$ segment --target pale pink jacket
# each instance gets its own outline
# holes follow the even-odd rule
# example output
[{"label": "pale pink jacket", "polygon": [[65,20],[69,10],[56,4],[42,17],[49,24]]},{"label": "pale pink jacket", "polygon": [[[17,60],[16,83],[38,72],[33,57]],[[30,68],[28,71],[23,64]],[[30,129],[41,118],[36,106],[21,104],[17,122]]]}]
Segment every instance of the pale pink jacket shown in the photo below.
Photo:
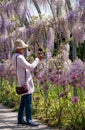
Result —
[{"label": "pale pink jacket", "polygon": [[28,93],[25,94],[30,94],[34,92],[34,85],[33,81],[32,74],[31,74],[34,69],[38,64],[39,62],[39,58],[36,58],[32,64],[29,63],[22,54],[14,53],[12,57],[12,63],[16,69],[16,57],[18,54],[17,61],[17,74],[18,82],[18,86],[20,86],[20,87],[24,85],[25,81],[25,68],[26,70],[26,82],[28,86],[28,91],[29,89]]}]

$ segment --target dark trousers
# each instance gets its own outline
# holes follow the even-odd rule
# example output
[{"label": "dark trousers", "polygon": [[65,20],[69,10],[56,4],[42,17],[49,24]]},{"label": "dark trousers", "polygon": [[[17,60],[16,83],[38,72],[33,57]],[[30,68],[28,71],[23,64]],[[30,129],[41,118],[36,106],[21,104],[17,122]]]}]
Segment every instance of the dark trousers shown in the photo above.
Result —
[{"label": "dark trousers", "polygon": [[20,123],[24,121],[24,113],[25,111],[26,120],[28,123],[31,119],[32,121],[32,107],[31,109],[32,105],[32,94],[29,94],[21,96],[21,100],[18,112],[18,122]]}]

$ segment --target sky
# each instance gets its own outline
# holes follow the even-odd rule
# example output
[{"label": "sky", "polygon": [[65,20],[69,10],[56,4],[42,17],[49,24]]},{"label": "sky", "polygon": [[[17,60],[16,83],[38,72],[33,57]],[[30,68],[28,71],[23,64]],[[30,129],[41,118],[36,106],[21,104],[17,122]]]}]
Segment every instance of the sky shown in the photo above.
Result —
[{"label": "sky", "polygon": [[[52,17],[52,13],[50,8],[48,4],[48,3],[44,5],[46,6],[40,5],[40,9],[42,13],[43,17],[44,20],[44,18],[48,18]],[[38,13],[33,3],[34,2],[31,2],[28,0],[28,9],[31,14],[31,16],[35,16],[39,17]],[[79,6],[78,5],[79,0],[70,0],[72,5],[73,9],[75,9],[75,5]],[[62,10],[64,16],[65,13],[64,8],[65,0],[61,0],[63,1],[63,7]]]},{"label": "sky", "polygon": [[[49,4],[45,4],[45,6],[41,5],[40,8],[43,15],[47,16],[52,15],[52,13],[49,6],[47,5]],[[29,11],[30,11],[32,16],[38,16],[38,13],[33,3],[31,2],[28,3]],[[30,6],[29,7],[29,5],[30,5]]]}]

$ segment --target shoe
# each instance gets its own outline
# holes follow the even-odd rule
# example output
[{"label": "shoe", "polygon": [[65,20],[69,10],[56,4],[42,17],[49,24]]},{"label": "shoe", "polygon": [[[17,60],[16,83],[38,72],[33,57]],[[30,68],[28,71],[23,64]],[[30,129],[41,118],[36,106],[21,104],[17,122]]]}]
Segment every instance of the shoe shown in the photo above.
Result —
[{"label": "shoe", "polygon": [[27,122],[25,121],[21,122],[17,122],[19,123],[17,124],[26,125]]},{"label": "shoe", "polygon": [[26,125],[35,126],[39,126],[39,124],[35,122],[34,122],[30,121],[32,122],[27,122]]}]

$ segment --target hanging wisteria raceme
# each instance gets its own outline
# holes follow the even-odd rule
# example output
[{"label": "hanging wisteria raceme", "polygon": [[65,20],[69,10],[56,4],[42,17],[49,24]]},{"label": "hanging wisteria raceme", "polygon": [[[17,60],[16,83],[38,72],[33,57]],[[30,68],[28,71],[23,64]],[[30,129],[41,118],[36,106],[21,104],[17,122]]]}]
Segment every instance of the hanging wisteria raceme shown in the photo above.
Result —
[{"label": "hanging wisteria raceme", "polygon": [[[26,22],[26,15],[28,9],[30,15],[31,13],[28,6],[27,5],[27,1],[23,2],[23,0],[20,1],[16,0],[12,0],[14,1],[3,2],[2,6],[1,4],[0,6],[2,7],[3,11],[2,10],[0,17],[0,29],[1,35],[5,34],[8,38],[11,34],[13,41],[17,39],[17,38],[21,38],[26,42],[30,42],[33,46],[33,48],[35,44],[38,44],[45,49],[50,50],[49,56],[51,57],[52,55],[52,51],[54,47],[54,42],[58,43],[59,45],[65,43],[65,45],[68,41],[69,43],[70,33],[73,33],[73,37],[77,39],[77,41],[83,41],[84,39],[84,31],[83,27],[84,20],[84,16],[85,10],[79,17],[79,10],[75,11],[77,10],[68,11],[67,13],[68,15],[63,18],[60,12],[61,12],[62,4],[63,1],[55,0],[55,2],[51,1],[41,1],[36,0],[37,3],[40,9],[41,9],[40,4],[40,2],[45,2],[49,4],[49,2],[52,3],[49,7],[51,8],[51,12],[54,6],[56,10],[53,11],[53,12],[56,18],[55,19],[55,20],[51,17],[50,21],[48,20],[44,22],[43,21],[42,19],[38,20],[38,23],[35,17],[34,18],[34,19],[32,18],[33,21],[30,22],[30,26],[29,23],[28,24],[28,28]],[[79,23],[79,28],[71,28],[71,30],[69,29],[71,24],[72,26],[77,24]],[[3,49],[3,44],[6,39],[4,37],[4,42],[2,38],[1,37],[0,42]],[[20,27],[22,28],[22,26],[27,27],[23,30],[24,29],[17,29]],[[80,5],[82,5],[83,0],[82,1],[80,0]],[[51,31],[50,33],[50,27],[52,32],[52,29],[54,34],[53,35]],[[5,47],[8,48],[8,54],[9,52],[9,48],[10,47]],[[60,11],[57,7],[59,5]],[[2,12],[6,12],[4,13],[2,13]],[[58,13],[58,15],[55,14]],[[80,23],[82,21],[83,23]],[[47,50],[46,54],[48,52]],[[68,21],[65,20],[67,19]],[[69,22],[70,24],[67,23]],[[81,16],[82,14],[82,18]],[[6,45],[8,46],[8,44]],[[36,47],[37,49],[37,46]]]},{"label": "hanging wisteria raceme", "polygon": [[76,23],[79,17],[78,16],[78,12],[76,10],[72,10],[71,12],[70,10],[68,17],[67,16],[68,20],[68,21],[71,25],[72,26]]},{"label": "hanging wisteria raceme", "polygon": [[80,8],[85,8],[85,0],[79,0],[79,4]]},{"label": "hanging wisteria raceme", "polygon": [[[0,5],[1,6],[1,10],[4,10],[2,11],[6,13],[1,13],[0,18],[0,30],[2,29],[2,32],[0,31],[1,33],[4,32],[2,33],[7,33],[9,36],[10,32],[11,32],[15,30],[18,26],[23,26],[27,25],[26,22],[26,16],[28,8],[27,5],[28,5],[26,0],[24,3],[23,0],[19,1],[19,0],[14,1],[7,1],[2,3],[4,4]],[[62,8],[63,1],[64,3],[66,2],[62,0],[62,1],[57,0],[56,2],[56,0],[52,1],[53,0],[49,1],[43,0],[45,1],[40,1],[36,0],[35,3],[36,1],[38,6],[41,10],[41,4],[43,3],[44,6],[44,3],[48,5],[49,5],[51,11],[52,13],[53,10],[53,17],[54,15],[55,17],[55,21],[51,21],[44,24],[44,26],[48,26],[48,30],[49,30],[49,26],[47,25],[51,25],[52,29],[53,28],[54,32],[57,32],[58,36],[56,39],[59,39],[59,42],[61,42],[63,38],[65,41],[68,34],[68,30],[67,32],[65,28],[67,25],[63,25],[64,18],[62,18],[62,16],[60,12],[61,12]],[[33,25],[36,24],[35,26],[37,27],[31,26],[31,29],[29,26],[29,22],[28,25],[29,34],[33,34],[34,35],[33,38],[36,37],[37,41],[39,41],[39,43],[41,42],[42,44],[42,40],[40,41],[40,39],[45,39],[44,40],[44,41],[48,41],[51,43],[52,41],[51,40],[49,41],[49,36],[48,38],[44,35],[43,34],[43,38],[41,38],[43,33],[43,32],[42,30],[39,36],[39,34],[40,30],[39,33],[37,30],[40,28],[36,25],[41,21],[35,22],[38,20],[34,20],[34,22],[32,21],[34,23],[30,23]],[[79,17],[77,12],[74,10],[71,11],[66,13],[70,14],[68,15],[67,15],[69,23],[71,23],[71,25],[77,24],[75,23],[78,21],[78,17]],[[81,0],[79,1],[80,5],[81,5],[85,3],[83,0]],[[82,15],[81,20],[81,22],[82,20],[84,24],[84,18]],[[21,38],[23,36],[24,39],[24,35],[26,40],[26,38],[25,34],[22,34],[22,35],[21,34]],[[29,10],[29,14],[28,18],[29,16],[30,18],[31,10]],[[44,29],[44,34],[47,33]],[[55,8],[54,12],[53,9],[55,6]],[[57,26],[57,28],[53,27],[55,26]],[[15,36],[16,38],[15,39],[18,37],[16,36]],[[29,2],[28,2],[29,4],[31,3]],[[53,34],[55,35],[57,33]],[[58,15],[55,14],[57,13]],[[33,2],[32,0],[31,2]],[[58,16],[58,20],[57,18]],[[20,35],[18,36],[20,37]],[[78,35],[77,37],[79,37]],[[53,44],[52,46],[54,46]],[[84,16],[84,13],[83,14]],[[41,20],[42,22],[42,19]],[[43,26],[42,27],[43,29]],[[47,45],[46,46],[47,48]]]},{"label": "hanging wisteria raceme", "polygon": [[8,16],[11,18],[13,18],[15,13],[14,8],[14,3],[13,2],[9,2],[9,1],[3,5],[4,7],[5,12],[6,11]]},{"label": "hanging wisteria raceme", "polygon": [[83,62],[80,60],[76,61],[75,61],[72,66],[71,69],[70,73],[71,77],[71,82],[75,82],[73,81],[78,82],[80,79],[81,81],[81,75],[83,71]]},{"label": "hanging wisteria raceme", "polygon": [[35,28],[29,27],[28,30],[28,36],[30,36],[35,32]]},{"label": "hanging wisteria raceme", "polygon": [[15,6],[16,14],[18,15],[20,22],[20,23],[23,27],[24,22],[26,18],[27,8],[27,1],[26,1],[20,0],[22,1],[17,1],[16,5],[17,4],[16,8]]},{"label": "hanging wisteria raceme", "polygon": [[75,40],[76,41],[82,43],[82,41],[84,41],[85,32],[83,27],[79,24],[77,26],[76,24],[74,28],[73,29],[73,37]]},{"label": "hanging wisteria raceme", "polygon": [[80,21],[85,27],[85,10],[83,10],[82,17],[81,15]]}]

